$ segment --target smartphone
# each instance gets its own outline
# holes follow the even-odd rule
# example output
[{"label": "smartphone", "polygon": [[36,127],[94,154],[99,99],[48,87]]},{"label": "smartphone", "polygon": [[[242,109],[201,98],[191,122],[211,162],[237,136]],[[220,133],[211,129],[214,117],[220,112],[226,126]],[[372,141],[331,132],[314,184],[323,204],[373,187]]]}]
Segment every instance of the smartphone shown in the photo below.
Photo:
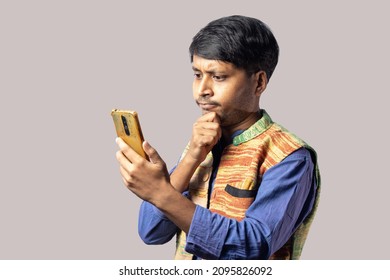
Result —
[{"label": "smartphone", "polygon": [[113,119],[117,135],[119,137],[126,143],[135,151],[140,155],[146,159],[149,160],[146,154],[143,149],[142,144],[144,140],[139,120],[138,115],[136,111],[114,109],[110,112]]}]

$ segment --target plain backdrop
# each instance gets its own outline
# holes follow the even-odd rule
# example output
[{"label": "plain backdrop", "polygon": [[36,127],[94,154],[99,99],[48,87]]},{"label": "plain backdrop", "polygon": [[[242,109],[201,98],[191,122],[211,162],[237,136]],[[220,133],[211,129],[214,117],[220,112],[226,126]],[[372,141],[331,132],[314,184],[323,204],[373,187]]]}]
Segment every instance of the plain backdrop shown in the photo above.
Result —
[{"label": "plain backdrop", "polygon": [[145,246],[138,236],[137,226],[139,199],[123,186],[116,160],[115,132],[110,113],[113,108],[138,110],[145,138],[157,149],[170,168],[174,165],[190,137],[192,125],[200,113],[192,98],[192,73],[188,50],[192,37],[211,20],[224,16],[238,14],[259,18],[269,25],[277,38],[281,50],[279,63],[266,91],[261,98],[261,107],[266,109],[275,120],[305,140],[317,150],[322,177],[322,195],[318,212],[302,255],[302,259],[389,259],[390,243],[386,241],[390,233],[388,217],[390,191],[388,178],[389,164],[388,110],[390,50],[388,5],[386,1],[164,1],[94,1],[90,0],[38,1],[0,1],[0,173],[0,259],[172,259],[174,252],[174,241],[162,246]]}]

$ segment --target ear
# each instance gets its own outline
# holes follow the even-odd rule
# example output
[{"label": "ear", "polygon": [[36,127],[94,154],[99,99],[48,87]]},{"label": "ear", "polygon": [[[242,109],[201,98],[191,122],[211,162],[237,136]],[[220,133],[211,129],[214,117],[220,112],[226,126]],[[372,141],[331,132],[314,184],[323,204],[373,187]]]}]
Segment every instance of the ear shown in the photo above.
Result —
[{"label": "ear", "polygon": [[256,96],[260,97],[260,96],[265,89],[266,89],[268,82],[267,76],[265,72],[266,71],[259,71],[255,74],[256,82],[257,80],[256,88],[255,92]]}]

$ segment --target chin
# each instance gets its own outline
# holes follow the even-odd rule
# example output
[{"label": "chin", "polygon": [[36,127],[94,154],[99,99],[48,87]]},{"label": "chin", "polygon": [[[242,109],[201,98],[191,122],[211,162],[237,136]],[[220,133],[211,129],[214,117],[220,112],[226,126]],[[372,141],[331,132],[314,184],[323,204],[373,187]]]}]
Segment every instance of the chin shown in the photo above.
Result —
[{"label": "chin", "polygon": [[[215,111],[207,110],[203,110],[202,108],[201,112],[202,110],[202,115],[203,115],[210,113]],[[218,112],[217,115],[219,116]]]}]

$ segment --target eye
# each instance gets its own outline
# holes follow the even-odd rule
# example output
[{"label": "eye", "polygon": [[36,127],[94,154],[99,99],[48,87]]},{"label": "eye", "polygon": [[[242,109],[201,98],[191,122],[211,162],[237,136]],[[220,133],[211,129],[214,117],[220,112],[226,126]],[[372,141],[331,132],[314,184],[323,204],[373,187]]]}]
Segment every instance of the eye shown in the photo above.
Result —
[{"label": "eye", "polygon": [[214,74],[213,79],[218,82],[223,81],[228,77],[225,75],[215,75]]},{"label": "eye", "polygon": [[202,77],[201,73],[197,72],[194,72],[194,78],[197,79],[201,79]]}]

